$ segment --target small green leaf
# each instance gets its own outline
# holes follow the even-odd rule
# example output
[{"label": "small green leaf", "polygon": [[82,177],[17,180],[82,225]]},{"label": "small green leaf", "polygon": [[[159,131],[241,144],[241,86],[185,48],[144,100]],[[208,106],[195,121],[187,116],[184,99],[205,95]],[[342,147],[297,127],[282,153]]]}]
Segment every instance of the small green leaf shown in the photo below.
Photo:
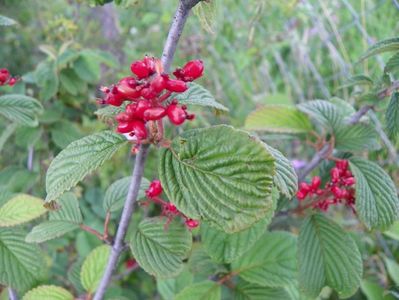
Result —
[{"label": "small green leaf", "polygon": [[55,96],[58,90],[59,84],[59,80],[58,75],[56,70],[55,61],[47,61],[47,60],[40,63],[37,67],[34,74],[36,83],[40,88],[40,100],[46,101]]},{"label": "small green leaf", "polygon": [[43,206],[44,202],[42,199],[25,194],[19,194],[11,199],[2,206],[0,208],[0,227],[8,227],[22,224],[30,221],[39,217],[48,211]]},{"label": "small green leaf", "polygon": [[159,278],[169,278],[177,275],[183,270],[183,259],[187,257],[188,252],[191,248],[192,242],[191,234],[186,227],[176,221],[171,222],[165,229],[166,219],[156,217],[143,220],[138,226],[137,230],[133,233],[130,245],[133,254],[138,263],[146,272]]},{"label": "small green leaf", "polygon": [[399,51],[399,38],[390,38],[378,42],[373,45],[361,56],[359,60],[361,61],[366,59],[370,57],[381,53],[395,51]]},{"label": "small green leaf", "polygon": [[74,296],[68,291],[64,288],[52,285],[42,285],[33,289],[28,292],[23,296],[22,300],[73,300]]},{"label": "small green leaf", "polygon": [[277,133],[296,134],[307,133],[312,130],[312,125],[307,115],[296,109],[295,107],[282,105],[266,105],[249,114],[245,122],[245,129],[250,130]]},{"label": "small green leaf", "polygon": [[198,282],[185,288],[181,292],[176,295],[175,300],[221,300],[221,287],[218,283],[211,281],[207,280],[207,281]]},{"label": "small green leaf", "polygon": [[379,228],[386,229],[398,219],[399,215],[399,201],[394,183],[387,173],[379,166],[376,163],[360,158],[355,157],[350,159],[350,168],[356,180],[355,191],[356,189],[356,210],[359,217],[364,224],[369,228]]},{"label": "small green leaf", "polygon": [[176,294],[177,294],[186,287],[192,284],[193,280],[193,276],[189,271],[187,267],[175,278],[163,279],[157,279],[157,290],[164,300],[167,300],[174,299]]},{"label": "small green leaf", "polygon": [[14,20],[10,18],[3,15],[0,15],[0,26],[10,26],[18,24],[17,21]]},{"label": "small green leaf", "polygon": [[8,119],[22,125],[33,127],[38,126],[38,121],[37,116],[42,113],[43,109],[42,105],[35,99],[24,95],[14,94],[9,94],[0,96],[0,114],[1,114]]},{"label": "small green leaf", "polygon": [[216,33],[216,28],[218,19],[217,18],[218,2],[216,1],[201,1],[196,5],[195,5],[193,9],[193,13],[198,17],[201,25],[203,29],[209,33],[214,34]]},{"label": "small green leaf", "polygon": [[244,131],[240,131],[228,126],[221,125],[208,128],[188,131],[173,140],[171,147],[162,151],[159,173],[164,190],[168,197],[182,213],[194,219],[200,219],[229,233],[237,232],[246,229],[269,213],[273,208],[271,192],[275,170],[274,159],[261,142]]},{"label": "small green leaf", "polygon": [[1,228],[0,231],[0,284],[6,285],[18,290],[25,290],[31,287],[31,286],[36,280],[42,276],[46,264],[42,253],[36,245],[29,244],[24,242],[25,232],[16,228],[9,229]]},{"label": "small green leaf", "polygon": [[394,260],[384,257],[384,261],[389,275],[392,280],[395,284],[397,286],[399,286],[399,264]]},{"label": "small green leaf", "polygon": [[296,237],[286,232],[279,232],[275,231],[266,234],[260,239],[254,245],[245,255],[232,262],[232,269],[234,273],[239,275],[243,279],[248,282],[262,286],[271,287],[281,287],[289,284],[295,280],[297,275],[296,264]]},{"label": "small green leaf", "polygon": [[60,73],[60,82],[61,84],[69,94],[76,96],[77,95],[81,92],[84,92],[86,88],[86,83],[80,79],[73,69],[71,68],[65,68],[67,69],[63,69]]},{"label": "small green leaf", "polygon": [[118,107],[110,105],[103,107],[95,111],[94,114],[98,116],[99,119],[104,121],[107,122],[111,120],[114,120],[114,117],[118,114],[125,111],[125,107],[122,103],[122,105]]},{"label": "small green leaf", "polygon": [[388,107],[387,107],[385,116],[386,122],[387,131],[389,136],[392,140],[396,140],[399,134],[399,94],[398,92],[394,92],[391,97]]},{"label": "small green leaf", "polygon": [[392,239],[399,241],[399,221],[395,221],[389,228],[389,229],[382,233]]},{"label": "small green leaf", "polygon": [[209,91],[200,85],[196,83],[191,82],[188,89],[183,93],[178,94],[174,94],[170,97],[168,101],[175,99],[181,104],[192,105],[196,105],[210,107],[214,108],[218,110],[228,111],[228,108],[227,108],[215,100],[215,99]]},{"label": "small green leaf", "polygon": [[315,214],[308,217],[301,226],[298,241],[299,284],[305,293],[311,297],[316,298],[320,293],[324,286],[328,286],[336,290],[340,297],[348,297],[354,294],[359,287],[362,276],[362,262],[360,253],[353,239],[337,224],[320,214]]},{"label": "small green leaf", "polygon": [[116,151],[126,143],[126,137],[110,131],[102,131],[75,141],[70,144],[62,151],[61,151],[51,163],[46,176],[46,189],[47,193],[46,202],[55,200],[66,191],[73,187],[87,175],[103,164],[113,156]]},{"label": "small green leaf", "polygon": [[240,281],[236,286],[234,290],[234,300],[284,300],[291,299],[287,291],[283,288],[276,288],[264,287],[251,283]]},{"label": "small green leaf", "polygon": [[81,270],[81,281],[83,286],[87,292],[92,293],[96,291],[100,282],[106,267],[111,250],[110,246],[106,245],[102,245],[92,250],[89,254],[84,261]]},{"label": "small green leaf", "polygon": [[279,192],[286,196],[286,197],[290,199],[296,194],[298,187],[298,178],[294,168],[291,163],[281,152],[266,144],[264,144],[267,149],[275,159],[276,173],[274,177],[274,185],[278,188]]},{"label": "small green leaf", "polygon": [[358,85],[365,85],[372,86],[374,83],[372,79],[366,75],[360,74],[361,75],[356,75],[349,78],[348,79],[344,84],[339,87],[340,89],[345,88],[352,87]]},{"label": "small green leaf", "polygon": [[[118,180],[111,184],[107,190],[104,197],[103,203],[103,207],[105,211],[115,212],[120,210],[123,206],[125,202],[128,192],[129,187],[131,180],[130,176]],[[149,186],[149,182],[146,178],[142,178],[142,181],[140,187],[139,193],[137,199],[145,198],[145,191]]]},{"label": "small green leaf", "polygon": [[343,151],[358,152],[366,150],[375,150],[380,148],[377,138],[378,137],[377,133],[375,129],[372,125],[359,123],[352,125],[346,125],[342,126],[336,130],[335,135],[335,146],[337,150]]},{"label": "small green leaf", "polygon": [[391,57],[389,59],[385,65],[384,69],[384,73],[392,73],[397,70],[399,69],[399,52],[397,53]]},{"label": "small green leaf", "polygon": [[362,292],[367,298],[367,300],[396,300],[392,297],[390,297],[386,295],[385,294],[384,288],[378,283],[374,282],[370,280],[364,279],[361,283],[361,288]]}]

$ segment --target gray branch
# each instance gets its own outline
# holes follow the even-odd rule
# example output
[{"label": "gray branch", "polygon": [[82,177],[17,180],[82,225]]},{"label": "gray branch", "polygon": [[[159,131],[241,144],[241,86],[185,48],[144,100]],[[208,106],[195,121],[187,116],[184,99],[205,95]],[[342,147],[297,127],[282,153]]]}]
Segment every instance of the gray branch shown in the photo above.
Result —
[{"label": "gray branch", "polygon": [[[122,213],[115,239],[105,271],[93,300],[102,300],[109,284],[118,262],[118,260],[124,248],[124,241],[137,198],[141,182],[143,175],[145,162],[149,151],[149,145],[142,145],[136,157],[132,178]],[[181,35],[186,21],[190,11],[200,0],[181,0],[175,14],[164,48],[162,56],[162,61],[165,73],[169,71],[179,39]]]},{"label": "gray branch", "polygon": [[8,288],[9,300],[17,300],[19,299],[16,291],[10,287]]}]

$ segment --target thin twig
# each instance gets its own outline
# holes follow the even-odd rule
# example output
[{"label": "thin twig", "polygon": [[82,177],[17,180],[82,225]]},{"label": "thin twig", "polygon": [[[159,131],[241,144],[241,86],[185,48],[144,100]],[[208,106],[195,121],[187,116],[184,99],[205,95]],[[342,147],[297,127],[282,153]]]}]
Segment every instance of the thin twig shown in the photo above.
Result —
[{"label": "thin twig", "polygon": [[[144,170],[145,163],[149,148],[149,145],[142,145],[136,157],[132,178],[120,221],[113,246],[111,252],[105,271],[93,300],[100,300],[104,298],[104,295],[113,273],[117,265],[119,257],[125,246],[124,241],[137,198]],[[162,56],[162,62],[165,72],[169,71],[179,39],[182,33],[186,21],[190,11],[200,0],[181,0],[177,9],[166,40]]]}]

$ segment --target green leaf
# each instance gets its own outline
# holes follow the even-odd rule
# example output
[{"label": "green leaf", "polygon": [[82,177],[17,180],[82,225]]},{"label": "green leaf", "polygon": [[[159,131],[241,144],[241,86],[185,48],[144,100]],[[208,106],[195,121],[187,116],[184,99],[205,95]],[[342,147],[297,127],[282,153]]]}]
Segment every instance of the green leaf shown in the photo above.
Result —
[{"label": "green leaf", "polygon": [[245,129],[258,131],[262,131],[275,133],[298,134],[307,133],[312,130],[312,125],[307,115],[303,113],[294,107],[282,105],[266,105],[249,114],[245,122]]},{"label": "green leaf", "polygon": [[59,80],[56,69],[55,62],[53,61],[42,61],[37,67],[34,74],[37,85],[41,88],[40,91],[40,100],[46,101],[55,96],[58,90],[59,84]]},{"label": "green leaf", "polygon": [[30,221],[39,217],[48,211],[43,206],[44,202],[42,199],[25,194],[20,194],[15,196],[7,202],[2,206],[0,208],[0,227],[8,227],[22,224]]},{"label": "green leaf", "polygon": [[46,265],[42,254],[40,250],[36,245],[28,244],[24,242],[25,234],[22,230],[14,228],[12,229],[0,228],[0,284],[6,285],[19,290],[24,290],[29,288],[37,279],[43,275],[43,271]]},{"label": "green leaf", "polygon": [[80,210],[78,201],[75,195],[71,193],[65,193],[60,197],[59,202],[60,208],[55,211],[51,211],[49,214],[49,221],[44,222],[34,227],[33,228],[26,238],[26,241],[30,243],[41,243],[45,241],[59,237],[69,232],[79,228],[79,225],[83,222],[82,215]]},{"label": "green leaf", "polygon": [[246,229],[269,213],[273,208],[271,196],[271,191],[274,172],[274,159],[261,142],[247,133],[228,126],[221,125],[203,129],[191,130],[174,139],[170,148],[162,150],[159,174],[164,190],[168,197],[182,213],[194,219],[201,219],[227,232],[231,233]]},{"label": "green leaf", "polygon": [[118,107],[110,105],[103,107],[95,111],[94,114],[96,114],[100,120],[107,122],[111,120],[114,120],[114,117],[118,114],[125,111],[125,107],[122,103],[122,105]]},{"label": "green leaf", "polygon": [[251,283],[249,283],[242,281],[235,286],[234,291],[234,300],[284,300],[291,299],[287,291],[283,288],[276,288],[264,287]]},{"label": "green leaf", "polygon": [[339,89],[351,87],[358,85],[365,85],[372,86],[374,83],[372,79],[365,75],[361,74],[359,75],[355,75],[347,79],[347,82],[346,82],[338,88],[341,88]]},{"label": "green leaf", "polygon": [[399,69],[399,52],[397,53],[391,57],[389,59],[385,65],[384,69],[384,73],[392,73],[398,69]]},{"label": "green leaf", "polygon": [[392,239],[399,241],[399,221],[396,221],[391,225],[387,231],[386,231],[382,233]]},{"label": "green leaf", "polygon": [[267,226],[270,222],[273,215],[273,210],[270,214],[247,229],[236,233],[229,234],[210,226],[205,223],[201,223],[201,240],[207,252],[216,262],[225,263],[229,263],[241,256],[251,248],[255,243],[265,232]]},{"label": "green leaf", "polygon": [[374,282],[370,280],[364,279],[361,283],[361,287],[362,293],[366,296],[367,300],[394,300],[395,298],[385,295],[385,293],[384,289],[381,285],[381,284]]},{"label": "green leaf", "polygon": [[342,126],[336,130],[335,135],[335,146],[337,150],[344,151],[357,152],[367,150],[375,150],[380,148],[377,138],[378,137],[377,133],[375,129],[372,125],[359,123],[358,124]]},{"label": "green leaf", "polygon": [[399,51],[399,38],[390,38],[378,42],[373,45],[360,57],[359,61],[365,60],[366,59],[370,57],[381,53],[395,51]]},{"label": "green leaf", "polygon": [[221,286],[215,282],[207,280],[208,281],[199,282],[189,286],[184,289],[178,294],[176,296],[175,300],[221,300]]},{"label": "green leaf", "polygon": [[218,5],[217,1],[201,1],[193,8],[193,12],[199,19],[201,25],[204,30],[212,34],[216,34],[217,18],[217,11]]},{"label": "green leaf", "polygon": [[23,296],[22,300],[73,300],[74,296],[68,291],[64,288],[52,285],[42,285],[33,289],[28,292]]},{"label": "green leaf", "polygon": [[56,61],[58,69],[62,69],[66,67],[69,63],[71,63],[76,60],[79,56],[80,54],[76,51],[72,49],[67,49],[61,53],[57,58],[57,61]]},{"label": "green leaf", "polygon": [[130,245],[133,255],[141,267],[150,274],[160,278],[169,278],[177,275],[183,270],[183,261],[191,248],[192,242],[191,234],[186,227],[176,221],[171,222],[165,229],[166,219],[160,218],[151,218],[143,220],[133,234]]},{"label": "green leaf", "polygon": [[299,284],[303,291],[308,295],[314,298],[318,296],[324,286],[328,286],[336,290],[340,297],[348,297],[355,293],[359,286],[362,275],[362,263],[361,256],[356,244],[351,237],[337,224],[320,214],[315,214],[308,217],[301,226],[298,241]]},{"label": "green leaf", "polygon": [[189,270],[194,274],[196,278],[208,278],[213,275],[220,273],[225,273],[228,271],[225,266],[215,263],[211,258],[202,245],[198,244],[194,244],[189,259]]},{"label": "green leaf", "polygon": [[52,125],[50,130],[51,134],[52,141],[60,148],[62,149],[66,147],[71,143],[76,140],[82,137],[82,134],[79,129],[74,123],[67,121],[58,121],[53,127]]},{"label": "green leaf", "polygon": [[16,122],[22,125],[34,127],[38,125],[38,121],[37,116],[42,113],[43,109],[42,105],[35,99],[24,95],[14,94],[9,94],[0,96],[0,114],[12,121]]},{"label": "green leaf", "polygon": [[399,264],[394,260],[388,258],[384,256],[384,261],[389,275],[392,280],[395,284],[397,286],[399,286]]},{"label": "green leaf", "polygon": [[174,99],[178,100],[180,104],[192,105],[196,105],[210,107],[214,108],[218,110],[228,111],[228,108],[227,108],[215,100],[215,99],[209,91],[200,85],[192,82],[188,84],[190,88],[183,93],[178,94],[174,94],[169,98],[170,100]]},{"label": "green leaf", "polygon": [[290,199],[296,194],[298,187],[298,178],[294,168],[291,163],[281,152],[266,144],[264,144],[267,149],[271,154],[275,160],[276,173],[274,177],[274,185],[278,188],[279,192],[286,196],[286,197]]},{"label": "green leaf", "polygon": [[63,69],[60,73],[60,82],[65,89],[68,93],[75,96],[79,94],[80,92],[84,92],[86,88],[86,84],[85,82],[81,80],[72,68],[66,68],[68,69]]},{"label": "green leaf", "polygon": [[66,191],[74,186],[86,176],[110,159],[118,149],[122,147],[126,142],[126,138],[122,135],[109,131],[102,131],[75,141],[68,145],[64,150],[59,153],[51,163],[46,176],[46,189],[47,193],[46,202],[56,199]]},{"label": "green leaf", "polygon": [[185,268],[178,276],[174,278],[164,279],[158,279],[157,282],[157,290],[164,300],[167,300],[174,299],[175,295],[177,294],[186,287],[190,285],[193,281],[193,276],[188,270],[188,268]]},{"label": "green leaf", "polygon": [[323,127],[327,130],[331,130],[333,131],[337,128],[342,125],[343,117],[336,105],[330,102],[323,100],[313,100],[315,101],[310,101],[297,105],[297,108],[301,111],[307,114]]},{"label": "green leaf", "polygon": [[10,18],[3,15],[0,15],[0,26],[10,26],[19,24],[14,20]]},{"label": "green leaf", "polygon": [[287,285],[294,281],[297,275],[296,264],[296,237],[286,232],[279,232],[275,231],[266,234],[256,242],[254,246],[243,256],[234,261],[231,266],[234,273],[239,275],[244,280],[257,285],[271,287],[279,287]]},{"label": "green leaf", "polygon": [[81,270],[81,281],[83,286],[87,292],[92,293],[96,291],[100,282],[106,267],[110,253],[111,253],[111,247],[107,245],[101,245],[93,250],[86,258],[83,263]]},{"label": "green leaf", "polygon": [[398,92],[394,92],[391,97],[388,107],[387,107],[385,116],[386,122],[387,131],[389,136],[392,140],[396,140],[399,134],[399,94]]},{"label": "green leaf", "polygon": [[114,56],[109,52],[98,49],[83,49],[80,54],[85,57],[89,57],[95,60],[99,63],[103,63],[108,66],[112,68],[117,68],[119,65],[119,63],[115,56]]},{"label": "green leaf", "polygon": [[[131,176],[125,177],[116,181],[110,185],[105,194],[103,202],[103,207],[105,211],[115,212],[120,210],[123,206],[127,196],[129,187],[131,180]],[[145,190],[148,189],[150,182],[146,178],[142,178],[142,181],[140,187],[139,193],[137,199],[145,198]]]},{"label": "green leaf", "polygon": [[375,163],[361,158],[350,158],[350,168],[356,180],[356,211],[361,221],[369,228],[387,228],[397,220],[399,216],[399,201],[395,186],[388,174],[379,166]]}]

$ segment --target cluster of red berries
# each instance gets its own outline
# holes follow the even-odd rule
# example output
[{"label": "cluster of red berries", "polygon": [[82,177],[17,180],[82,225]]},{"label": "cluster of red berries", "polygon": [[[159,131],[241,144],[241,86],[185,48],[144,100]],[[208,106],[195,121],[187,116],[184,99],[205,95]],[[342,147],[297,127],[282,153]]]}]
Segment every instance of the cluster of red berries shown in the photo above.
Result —
[{"label": "cluster of red berries", "polygon": [[311,203],[311,206],[316,209],[317,208],[323,211],[327,211],[330,205],[344,204],[349,207],[355,212],[355,190],[353,187],[355,183],[355,178],[348,168],[349,164],[347,160],[337,160],[335,166],[330,171],[330,180],[325,185],[324,189],[320,189],[321,180],[318,176],[314,176],[310,184],[304,182],[300,183],[297,195],[298,200],[302,201],[307,197],[315,201]]},{"label": "cluster of red berries", "polygon": [[[170,223],[175,217],[180,216],[185,220],[185,224],[189,229],[193,229],[199,226],[199,221],[189,218],[179,211],[173,203],[167,202],[160,198],[159,196],[162,194],[163,190],[160,180],[153,180],[150,184],[149,188],[146,191],[146,195],[149,200],[157,204],[161,205],[162,209],[161,216],[166,216],[168,220],[165,226],[167,227]],[[144,205],[148,205],[150,203],[145,201]]]},{"label": "cluster of red berries", "polygon": [[7,84],[10,86],[12,86],[16,84],[19,79],[16,77],[12,77],[10,73],[6,68],[2,68],[1,70],[0,68],[0,86],[6,85]]},{"label": "cluster of red berries", "polygon": [[184,93],[188,88],[187,82],[192,81],[202,76],[204,68],[203,64],[201,60],[193,60],[188,62],[183,68],[179,68],[174,71],[175,79],[171,79],[169,75],[164,73],[161,60],[151,57],[146,57],[142,60],[131,63],[131,71],[136,76],[131,76],[123,78],[116,84],[110,87],[104,87],[101,89],[105,96],[99,103],[116,106],[120,106],[126,101],[132,102],[126,106],[126,110],[115,117],[118,123],[117,132],[124,134],[131,140],[136,140],[138,144],[148,136],[146,125],[147,121],[157,121],[167,116],[173,125],[180,125],[186,120],[193,120],[196,115],[187,113],[187,106],[181,105],[175,100],[168,104],[163,103],[174,93]]}]

